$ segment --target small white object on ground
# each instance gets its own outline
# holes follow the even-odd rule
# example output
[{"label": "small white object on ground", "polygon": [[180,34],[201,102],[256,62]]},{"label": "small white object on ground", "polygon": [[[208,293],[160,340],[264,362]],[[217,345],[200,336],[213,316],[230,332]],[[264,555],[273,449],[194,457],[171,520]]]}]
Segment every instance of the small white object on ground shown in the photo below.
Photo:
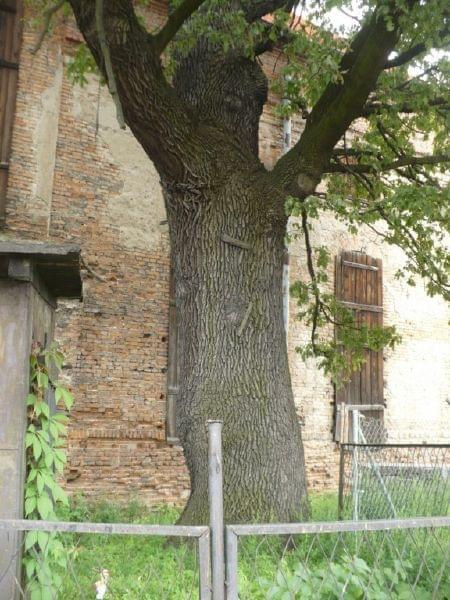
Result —
[{"label": "small white object on ground", "polygon": [[107,590],[107,584],[109,577],[109,573],[107,569],[102,569],[100,575],[100,579],[94,584],[96,591],[96,600],[104,600]]}]

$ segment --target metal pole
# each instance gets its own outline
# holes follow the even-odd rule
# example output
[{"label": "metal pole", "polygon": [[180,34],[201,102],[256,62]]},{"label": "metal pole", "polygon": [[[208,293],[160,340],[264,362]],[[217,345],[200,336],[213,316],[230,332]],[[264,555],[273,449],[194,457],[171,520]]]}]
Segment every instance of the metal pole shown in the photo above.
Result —
[{"label": "metal pole", "polygon": [[210,528],[211,534],[212,596],[213,600],[225,600],[224,547],[224,525],[223,492],[222,449],[222,422],[210,420],[207,424],[208,426],[208,438],[209,442],[208,449],[209,485]]},{"label": "metal pole", "polygon": [[198,545],[199,567],[200,574],[199,581],[199,593],[200,600],[211,600],[211,555],[210,536],[209,531],[198,538]]},{"label": "metal pole", "polygon": [[344,490],[345,480],[344,482],[345,474],[345,459],[346,455],[345,453],[344,446],[341,442],[340,447],[340,452],[339,475],[338,503],[338,520],[343,520],[344,496]]},{"label": "metal pole", "polygon": [[359,484],[358,461],[358,454],[359,434],[360,421],[359,416],[359,411],[355,409],[352,413],[352,421],[353,445],[354,443],[353,449],[353,519],[358,521],[359,505]]},{"label": "metal pole", "polygon": [[238,579],[237,575],[238,569],[238,537],[234,531],[230,526],[227,526],[226,531],[226,550],[227,554],[226,559],[226,572],[227,600],[238,600],[239,597],[238,592]]}]

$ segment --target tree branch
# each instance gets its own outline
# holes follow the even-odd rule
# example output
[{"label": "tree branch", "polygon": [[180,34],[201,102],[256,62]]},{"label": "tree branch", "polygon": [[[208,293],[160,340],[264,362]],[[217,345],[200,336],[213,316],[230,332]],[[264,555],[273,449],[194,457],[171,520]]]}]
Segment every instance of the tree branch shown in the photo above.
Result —
[{"label": "tree branch", "polygon": [[190,17],[206,0],[184,0],[169,16],[167,22],[163,27],[154,37],[155,45],[160,55],[178,32],[183,25]]},{"label": "tree branch", "polygon": [[79,28],[85,39],[101,72],[107,77],[110,84],[108,60],[113,64],[117,94],[122,106],[125,121],[160,173],[173,177],[183,177],[192,152],[189,144],[192,139],[196,117],[194,110],[177,95],[165,79],[160,57],[155,48],[154,39],[139,21],[135,13],[132,0],[103,0],[103,24],[106,43],[108,50],[106,58],[96,23],[96,3],[91,0],[69,0]]},{"label": "tree branch", "polygon": [[252,22],[264,16],[273,12],[278,9],[283,9],[289,12],[299,3],[299,0],[246,0],[242,2],[244,13],[247,21]]},{"label": "tree branch", "polygon": [[[312,193],[329,164],[331,154],[337,142],[341,139],[353,120],[360,115],[369,95],[375,87],[378,77],[383,70],[388,56],[395,47],[400,34],[397,13],[392,13],[393,29],[389,30],[385,19],[375,10],[370,20],[354,37],[349,49],[342,58],[340,68],[343,78],[342,82],[332,82],[327,85],[321,97],[311,111],[301,138],[291,150],[279,160],[272,172],[272,177],[288,191],[295,188],[295,193],[303,197]],[[410,6],[418,0],[410,0]],[[301,173],[301,180],[296,179]]]},{"label": "tree branch", "polygon": [[[417,108],[410,104],[406,103],[397,105],[384,102],[370,102],[363,107],[360,116],[366,117],[384,110],[389,110],[394,111],[397,113],[413,113],[417,111]],[[444,108],[449,108],[449,102],[447,98],[442,97],[438,97],[429,100],[427,105],[431,107],[438,106]]]},{"label": "tree branch", "polygon": [[[385,69],[395,68],[406,64],[412,60],[419,55],[425,52],[430,49],[424,41],[413,46],[399,54],[395,57],[391,59],[386,61],[385,65]],[[449,33],[449,28],[445,27],[438,34],[440,38],[444,39]],[[436,48],[440,48],[442,46],[436,46]]]},{"label": "tree branch", "polygon": [[273,29],[273,23],[266,23],[266,30],[260,42],[255,45],[254,51],[256,57],[264,53],[272,50],[279,44],[285,44],[292,40],[294,35],[293,31],[289,29],[285,29],[279,32],[279,34],[275,39],[271,39],[270,34]]},{"label": "tree branch", "polygon": [[384,69],[389,69],[401,66],[409,62],[414,58],[427,50],[427,46],[423,42],[416,45],[401,53],[392,59],[386,61]]},{"label": "tree branch", "polygon": [[66,0],[60,0],[60,1],[52,5],[44,11],[43,15],[44,19],[44,24],[34,47],[30,50],[31,54],[36,54],[40,49],[45,38],[48,33],[50,27],[51,21],[55,13],[59,11],[64,5]]},{"label": "tree branch", "polygon": [[331,173],[362,174],[376,174],[380,172],[392,170],[405,167],[414,166],[435,165],[450,162],[450,156],[442,155],[433,155],[429,156],[403,156],[390,163],[382,164],[377,168],[371,165],[359,164],[330,163],[329,167],[325,171]]},{"label": "tree branch", "polygon": [[95,19],[98,38],[104,62],[108,86],[110,93],[116,108],[116,113],[118,122],[121,129],[125,129],[125,122],[121,102],[118,95],[116,82],[111,60],[109,48],[106,39],[103,17],[103,0],[96,0],[95,13]]},{"label": "tree branch", "polygon": [[313,262],[313,251],[310,239],[308,226],[307,213],[305,209],[302,209],[301,214],[301,223],[305,241],[307,264],[308,271],[313,288],[314,302],[314,306],[312,318],[311,337],[311,346],[315,354],[317,354],[316,336],[318,320],[321,305],[320,294]]}]

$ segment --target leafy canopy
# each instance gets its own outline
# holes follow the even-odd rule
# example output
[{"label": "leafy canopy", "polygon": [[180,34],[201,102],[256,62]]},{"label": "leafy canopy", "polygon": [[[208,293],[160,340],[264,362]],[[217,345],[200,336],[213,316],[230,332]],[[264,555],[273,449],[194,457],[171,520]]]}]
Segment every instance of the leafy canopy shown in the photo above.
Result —
[{"label": "leafy canopy", "polygon": [[[271,81],[273,91],[283,100],[276,109],[281,117],[299,117],[306,127],[291,151],[278,162],[272,173],[280,181],[313,181],[314,186],[287,185],[283,200],[288,215],[299,218],[294,235],[304,239],[310,279],[294,284],[292,291],[299,305],[299,315],[312,326],[311,342],[301,349],[302,356],[322,355],[322,366],[337,380],[342,380],[361,365],[366,345],[375,350],[400,341],[394,328],[355,328],[353,315],[330,294],[327,270],[330,257],[325,248],[313,248],[309,233],[315,220],[326,211],[345,223],[352,234],[367,227],[388,244],[400,247],[406,255],[405,266],[396,274],[414,286],[418,277],[424,279],[428,293],[450,299],[448,237],[449,232],[448,145],[450,95],[449,90],[449,12],[447,0],[234,0],[170,0],[168,22],[160,29],[152,21],[150,0],[140,0],[133,5],[139,22],[148,31],[161,55],[164,76],[169,85],[181,59],[196,47],[200,40],[208,40],[209,51],[226,56],[240,56],[256,62],[267,51],[277,52],[279,68]],[[86,47],[81,44],[68,68],[72,79],[82,85],[96,64]],[[42,26],[48,30],[50,6],[41,0],[29,0],[44,15]],[[81,13],[86,0],[69,0],[75,13]],[[329,323],[338,327],[338,339],[329,340]],[[317,193],[317,182],[326,181],[326,192]],[[114,5],[132,6],[129,0],[114,1]],[[342,344],[347,349],[345,360],[339,348]],[[120,103],[120,90],[115,100]]]}]

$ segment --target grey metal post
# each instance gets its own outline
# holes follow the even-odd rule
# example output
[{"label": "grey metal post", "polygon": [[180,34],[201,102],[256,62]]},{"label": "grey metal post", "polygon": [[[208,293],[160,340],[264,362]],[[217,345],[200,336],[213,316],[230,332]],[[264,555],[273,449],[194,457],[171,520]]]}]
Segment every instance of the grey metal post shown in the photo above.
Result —
[{"label": "grey metal post", "polygon": [[210,420],[208,423],[208,437],[209,443],[208,447],[209,493],[210,525],[211,534],[212,596],[213,600],[224,600],[225,596],[224,551],[224,525],[223,492],[222,449],[222,422]]},{"label": "grey metal post", "polygon": [[200,600],[211,600],[211,553],[210,536],[209,531],[198,538],[199,569],[200,573],[199,580],[200,595]]},{"label": "grey metal post", "polygon": [[358,445],[360,440],[359,436],[360,424],[360,414],[358,410],[354,410],[352,416],[352,422],[353,442],[355,445],[353,448],[353,494],[352,492],[353,500],[353,519],[358,521],[359,507],[359,476],[358,459],[359,461],[358,452]]},{"label": "grey metal post", "polygon": [[344,490],[345,480],[344,482],[345,474],[345,457],[346,457],[344,445],[341,442],[340,447],[339,472],[338,502],[338,520],[343,519],[344,497]]},{"label": "grey metal post", "polygon": [[226,526],[226,576],[227,600],[238,600],[238,579],[237,575],[238,569],[238,536],[232,528],[232,526]]}]

